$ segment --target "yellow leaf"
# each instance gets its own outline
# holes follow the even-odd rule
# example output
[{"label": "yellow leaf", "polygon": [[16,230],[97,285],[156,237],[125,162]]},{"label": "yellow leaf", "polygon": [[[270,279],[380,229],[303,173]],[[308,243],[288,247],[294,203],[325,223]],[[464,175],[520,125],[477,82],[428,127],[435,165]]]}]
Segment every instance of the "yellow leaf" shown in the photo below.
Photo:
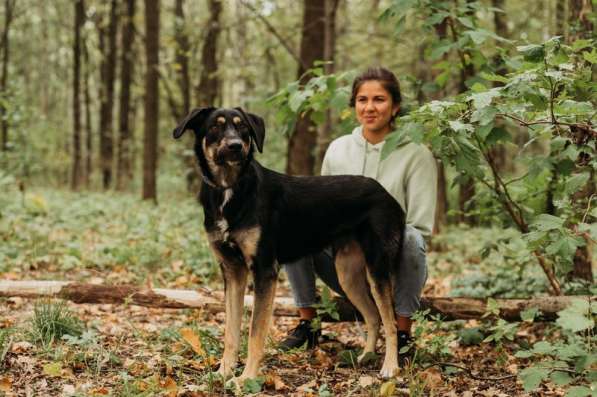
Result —
[{"label": "yellow leaf", "polygon": [[373,377],[368,375],[364,375],[359,378],[359,384],[362,388],[366,388],[372,385],[376,382],[376,379]]},{"label": "yellow leaf", "polygon": [[392,396],[395,390],[396,386],[394,382],[392,381],[388,381],[383,384],[380,388],[379,395],[382,397],[388,397]]},{"label": "yellow leaf", "polygon": [[196,333],[190,328],[183,328],[179,330],[182,337],[191,347],[195,353],[201,356],[205,356],[205,352],[203,348],[200,340]]},{"label": "yellow leaf", "polygon": [[46,375],[53,377],[57,377],[61,376],[62,368],[61,364],[57,362],[52,362],[54,363],[49,363],[44,365],[43,368],[43,373]]}]

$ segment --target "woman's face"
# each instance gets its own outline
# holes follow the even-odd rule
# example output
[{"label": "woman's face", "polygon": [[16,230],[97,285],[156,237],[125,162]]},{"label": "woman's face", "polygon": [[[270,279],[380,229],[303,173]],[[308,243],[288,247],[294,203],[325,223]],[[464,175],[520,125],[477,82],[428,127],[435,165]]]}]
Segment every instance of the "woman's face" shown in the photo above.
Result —
[{"label": "woman's face", "polygon": [[357,92],[355,99],[355,109],[358,122],[362,125],[364,132],[378,134],[385,134],[391,131],[390,122],[393,116],[399,109],[399,104],[393,104],[391,95],[383,86],[379,81],[373,80],[362,82]]}]

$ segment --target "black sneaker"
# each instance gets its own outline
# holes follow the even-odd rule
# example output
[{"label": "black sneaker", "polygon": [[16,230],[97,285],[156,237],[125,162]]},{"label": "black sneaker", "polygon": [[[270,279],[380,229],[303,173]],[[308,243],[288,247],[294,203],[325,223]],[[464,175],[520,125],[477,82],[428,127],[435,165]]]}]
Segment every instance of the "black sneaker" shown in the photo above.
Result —
[{"label": "black sneaker", "polygon": [[[408,332],[402,331],[398,331],[398,342],[399,362],[399,366],[403,367],[408,364],[411,363],[414,356],[415,348],[414,343],[412,343],[412,338]],[[408,351],[401,353],[402,347],[409,347]]]},{"label": "black sneaker", "polygon": [[321,330],[314,331],[311,326],[311,321],[302,319],[295,328],[290,331],[287,337],[278,344],[278,349],[285,351],[298,348],[307,343],[307,348],[311,349],[318,345],[318,340],[321,334]]}]

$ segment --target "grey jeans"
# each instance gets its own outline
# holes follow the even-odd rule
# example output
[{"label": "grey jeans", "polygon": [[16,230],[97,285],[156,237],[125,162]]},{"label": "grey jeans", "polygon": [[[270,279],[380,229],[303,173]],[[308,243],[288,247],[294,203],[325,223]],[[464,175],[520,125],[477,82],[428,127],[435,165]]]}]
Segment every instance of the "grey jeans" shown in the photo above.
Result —
[{"label": "grey jeans", "polygon": [[[426,248],[425,240],[419,231],[412,226],[406,225],[405,236],[401,261],[395,272],[394,289],[394,300],[396,313],[400,316],[409,317],[419,308],[422,289],[427,279]],[[339,283],[335,267],[332,249],[328,248],[318,254],[302,258],[294,262],[283,264],[283,267],[287,273],[295,304],[298,308],[313,307],[317,302],[317,298],[315,282],[315,275],[319,276],[332,290],[341,295],[346,296]]]}]

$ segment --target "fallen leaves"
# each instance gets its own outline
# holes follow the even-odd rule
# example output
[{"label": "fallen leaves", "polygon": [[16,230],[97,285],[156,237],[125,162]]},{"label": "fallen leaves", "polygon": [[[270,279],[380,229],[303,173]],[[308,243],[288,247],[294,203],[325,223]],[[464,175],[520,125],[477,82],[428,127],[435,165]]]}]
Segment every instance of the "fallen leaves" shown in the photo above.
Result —
[{"label": "fallen leaves", "polygon": [[181,336],[191,347],[196,354],[200,356],[204,356],[206,355],[199,337],[191,328],[181,328],[179,332],[180,332]]}]

